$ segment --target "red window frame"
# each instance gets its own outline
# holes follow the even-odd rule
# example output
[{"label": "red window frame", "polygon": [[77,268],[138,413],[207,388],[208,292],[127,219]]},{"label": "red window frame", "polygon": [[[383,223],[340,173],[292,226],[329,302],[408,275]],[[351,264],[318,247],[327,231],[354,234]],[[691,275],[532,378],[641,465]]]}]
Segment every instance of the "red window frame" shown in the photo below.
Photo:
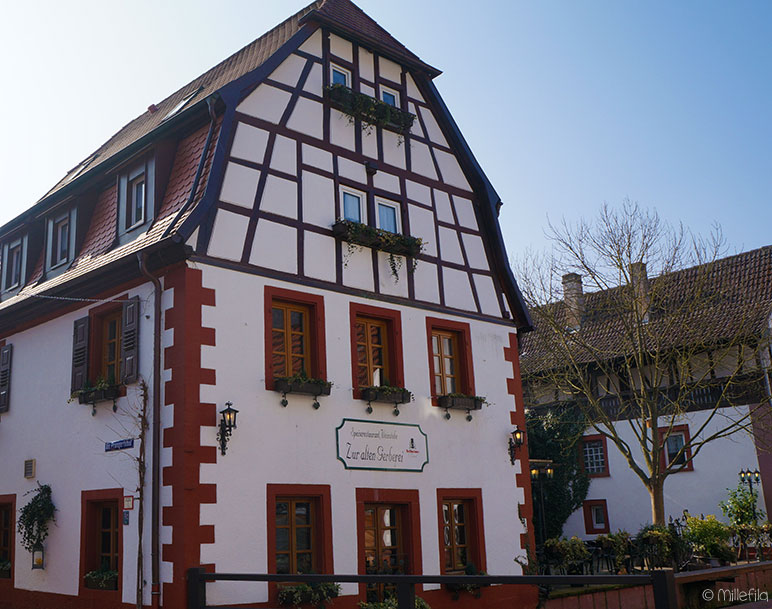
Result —
[{"label": "red window frame", "polygon": [[438,535],[440,570],[441,575],[447,574],[444,560],[443,501],[460,500],[466,502],[470,512],[467,516],[467,534],[473,535],[472,539],[467,541],[471,556],[471,560],[479,571],[487,572],[483,516],[482,491],[478,488],[437,488]]},{"label": "red window frame", "polygon": [[16,494],[4,494],[0,496],[0,505],[7,506],[10,512],[10,519],[9,559],[11,563],[11,572],[9,578],[0,578],[0,590],[6,588],[14,588],[15,556],[15,535],[17,523],[16,516]]},{"label": "red window frame", "polygon": [[586,473],[589,478],[610,477],[607,444],[607,439],[605,435],[601,434],[594,434],[592,435],[586,435],[582,437],[580,460],[580,466],[583,472],[585,470],[584,453],[584,443],[592,441],[602,441],[602,448],[604,455],[604,471],[597,473]]},{"label": "red window frame", "polygon": [[361,399],[361,389],[358,385],[357,353],[356,332],[355,328],[357,317],[372,318],[386,323],[387,333],[387,354],[391,379],[388,379],[392,386],[404,387],[404,373],[402,339],[401,315],[399,311],[363,304],[350,302],[350,337],[352,382],[354,399]]},{"label": "red window frame", "polygon": [[[682,469],[676,470],[672,473],[679,473],[685,471],[694,471],[693,461],[691,459],[691,448],[689,444],[690,440],[689,428],[688,424],[673,425],[670,435],[677,434],[682,434],[684,438],[685,451],[684,451],[687,462],[686,466]],[[660,465],[662,472],[668,466],[666,446],[663,439],[664,434],[668,432],[669,427],[659,427],[659,436],[662,443],[660,455]]]},{"label": "red window frame", "polygon": [[[583,509],[585,528],[586,534],[608,534],[610,531],[607,503],[605,499],[598,500],[585,500],[583,503]],[[593,523],[592,512],[592,507],[602,507],[604,515],[605,526],[596,528]]]},{"label": "red window frame", "polygon": [[[80,543],[79,596],[97,599],[101,602],[106,601],[116,604],[120,603],[122,591],[123,543],[122,537],[123,531],[121,520],[124,493],[122,487],[112,489],[104,489],[81,492],[81,534]],[[117,590],[102,590],[86,588],[84,578],[86,573],[98,567],[98,562],[96,536],[96,527],[98,507],[107,502],[113,502],[117,504],[119,518],[118,527],[118,583]]]},{"label": "red window frame", "polygon": [[[286,498],[307,498],[313,501],[314,518],[316,523],[315,532],[317,536],[315,540],[317,549],[315,557],[317,567],[316,571],[320,573],[334,573],[331,503],[331,494],[330,485],[278,484],[271,483],[266,486],[267,522],[267,561],[268,573],[276,573],[276,533],[275,516],[277,499]],[[269,603],[278,604],[278,585],[274,582],[269,582]]]},{"label": "red window frame", "polygon": [[437,406],[437,396],[434,390],[434,381],[435,371],[433,358],[432,335],[434,330],[456,333],[459,353],[458,363],[460,370],[459,378],[461,387],[457,387],[458,392],[468,395],[475,395],[475,388],[470,325],[467,323],[432,317],[426,317],[426,323],[430,389],[433,405]]},{"label": "red window frame", "polygon": [[265,352],[265,371],[266,389],[274,390],[274,375],[271,363],[272,349],[271,338],[273,300],[304,305],[310,309],[310,317],[309,321],[311,342],[310,349],[311,362],[309,375],[316,379],[327,380],[326,361],[325,323],[324,300],[322,296],[266,285],[264,293],[264,330]]},{"label": "red window frame", "polygon": [[[400,516],[402,528],[402,546],[409,559],[408,574],[422,575],[422,560],[419,491],[412,489],[398,489],[356,488],[357,560],[359,574],[366,574],[365,547],[365,504],[394,504],[400,507]],[[366,601],[366,584],[359,584],[359,601]],[[419,584],[416,588],[416,592],[422,592],[423,586]]]}]

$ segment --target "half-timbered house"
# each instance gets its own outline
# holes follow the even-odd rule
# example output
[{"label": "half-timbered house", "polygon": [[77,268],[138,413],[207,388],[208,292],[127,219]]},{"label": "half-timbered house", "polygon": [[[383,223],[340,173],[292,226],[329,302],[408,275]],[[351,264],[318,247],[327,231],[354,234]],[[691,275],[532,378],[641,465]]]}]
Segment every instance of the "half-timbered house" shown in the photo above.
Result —
[{"label": "half-timbered house", "polygon": [[[144,605],[184,607],[186,569],[202,565],[221,572],[456,573],[471,569],[499,574],[520,573],[515,557],[524,557],[531,510],[526,451],[507,453],[512,426],[524,427],[518,361],[518,336],[531,325],[509,266],[497,219],[500,200],[473,156],[432,81],[438,74],[348,0],[318,0],[138,117],[75,168],[33,207],[0,228],[0,607],[115,607]],[[40,482],[51,487],[56,519],[33,560],[16,528],[19,513]],[[277,605],[276,585],[210,584],[209,603]],[[461,605],[507,606],[531,592],[491,587],[481,599],[461,598]],[[382,596],[385,590],[346,585],[336,607]],[[429,586],[419,593],[437,608],[450,601],[449,592]],[[238,412],[233,429],[220,411]]]}]

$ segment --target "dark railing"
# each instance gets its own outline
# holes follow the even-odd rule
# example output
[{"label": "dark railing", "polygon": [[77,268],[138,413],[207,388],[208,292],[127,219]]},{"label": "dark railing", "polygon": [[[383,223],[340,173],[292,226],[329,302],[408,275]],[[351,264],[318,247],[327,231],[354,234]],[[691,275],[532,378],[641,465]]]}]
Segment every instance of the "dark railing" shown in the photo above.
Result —
[{"label": "dark railing", "polygon": [[[212,581],[287,582],[312,584],[325,582],[396,585],[397,609],[415,609],[415,584],[466,584],[486,586],[493,584],[548,586],[571,585],[653,585],[654,609],[677,609],[676,590],[673,569],[660,569],[644,575],[571,575],[479,576],[463,575],[451,576],[429,575],[336,575],[323,574],[305,575],[294,574],[290,575],[231,573],[210,573],[201,568],[190,568],[187,573],[188,602],[187,609],[209,609],[206,598],[206,583]],[[229,609],[224,606],[216,606],[220,609]]]}]

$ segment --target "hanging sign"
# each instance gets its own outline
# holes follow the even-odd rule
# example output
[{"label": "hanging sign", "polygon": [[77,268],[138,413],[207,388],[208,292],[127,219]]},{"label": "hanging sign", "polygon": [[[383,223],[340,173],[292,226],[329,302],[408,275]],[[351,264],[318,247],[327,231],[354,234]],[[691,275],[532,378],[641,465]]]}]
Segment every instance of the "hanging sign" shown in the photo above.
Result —
[{"label": "hanging sign", "polygon": [[422,472],[428,461],[428,438],[418,425],[382,422],[351,419],[343,419],[341,425],[336,429],[337,441],[337,456],[346,469]]}]

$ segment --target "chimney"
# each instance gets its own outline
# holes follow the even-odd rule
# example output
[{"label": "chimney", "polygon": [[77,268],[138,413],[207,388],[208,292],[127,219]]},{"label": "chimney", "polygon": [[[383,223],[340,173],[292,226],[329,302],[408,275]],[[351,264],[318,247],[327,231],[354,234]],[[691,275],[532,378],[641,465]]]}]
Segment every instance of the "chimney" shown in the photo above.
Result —
[{"label": "chimney", "polygon": [[563,294],[566,307],[566,326],[572,330],[578,330],[581,326],[582,317],[584,312],[584,301],[581,275],[574,273],[569,273],[562,276]]},{"label": "chimney", "polygon": [[643,323],[648,323],[649,319],[650,293],[650,285],[647,273],[646,263],[640,262],[630,263],[630,278],[631,286],[633,291],[634,305],[638,317]]}]

